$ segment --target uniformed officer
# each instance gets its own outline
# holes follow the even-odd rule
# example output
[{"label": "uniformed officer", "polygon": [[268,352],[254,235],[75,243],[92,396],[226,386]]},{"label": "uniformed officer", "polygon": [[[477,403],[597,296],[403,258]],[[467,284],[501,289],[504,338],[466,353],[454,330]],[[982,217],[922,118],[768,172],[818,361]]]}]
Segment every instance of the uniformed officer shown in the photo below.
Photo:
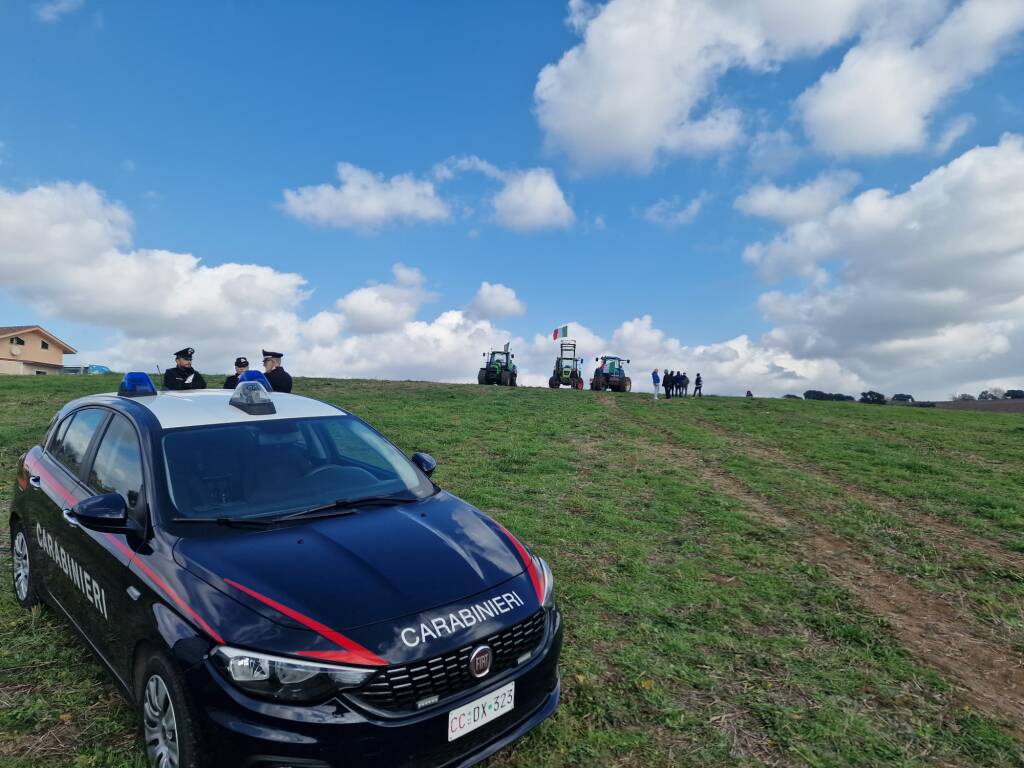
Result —
[{"label": "uniformed officer", "polygon": [[249,363],[246,357],[237,357],[234,363],[235,374],[227,376],[223,384],[223,389],[235,389],[238,385],[240,376],[248,370]]},{"label": "uniformed officer", "polygon": [[290,393],[292,389],[292,377],[283,369],[281,361],[283,354],[278,352],[274,352],[263,350],[263,361],[266,377],[272,388],[276,392],[281,392]]},{"label": "uniformed officer", "polygon": [[175,352],[175,359],[176,366],[165,370],[164,377],[164,388],[168,390],[182,390],[205,389],[207,385],[202,375],[193,369],[192,364],[194,349],[190,347]]}]

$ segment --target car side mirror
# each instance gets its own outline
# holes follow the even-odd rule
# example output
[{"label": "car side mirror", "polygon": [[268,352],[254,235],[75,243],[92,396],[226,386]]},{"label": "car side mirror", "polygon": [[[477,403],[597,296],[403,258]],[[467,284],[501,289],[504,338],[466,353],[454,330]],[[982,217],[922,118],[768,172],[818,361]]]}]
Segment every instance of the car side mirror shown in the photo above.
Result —
[{"label": "car side mirror", "polygon": [[114,492],[94,496],[81,501],[72,508],[71,514],[75,521],[86,527],[91,529],[111,531],[122,531],[128,528],[127,506],[124,497],[119,493]]},{"label": "car side mirror", "polygon": [[417,452],[412,455],[411,459],[414,464],[429,477],[433,474],[437,466],[437,461],[429,454],[421,452]]}]

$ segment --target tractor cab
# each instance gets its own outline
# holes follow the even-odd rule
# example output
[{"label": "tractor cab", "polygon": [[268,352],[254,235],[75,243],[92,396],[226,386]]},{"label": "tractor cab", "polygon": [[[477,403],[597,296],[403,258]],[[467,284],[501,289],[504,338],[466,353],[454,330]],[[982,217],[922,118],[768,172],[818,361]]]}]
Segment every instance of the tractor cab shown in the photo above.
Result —
[{"label": "tractor cab", "polygon": [[513,361],[515,356],[509,351],[507,343],[503,349],[482,353],[486,363],[478,370],[478,383],[482,385],[517,386],[517,367]]},{"label": "tractor cab", "polygon": [[559,355],[555,361],[553,373],[549,381],[549,387],[554,389],[563,386],[583,390],[583,375],[580,367],[584,359],[576,357],[576,342],[572,340],[566,340],[561,342]]},{"label": "tractor cab", "polygon": [[606,389],[619,392],[629,392],[631,388],[631,379],[627,376],[623,363],[627,364],[631,361],[617,356],[603,356],[596,359],[599,364],[591,381],[591,390],[602,391]]}]

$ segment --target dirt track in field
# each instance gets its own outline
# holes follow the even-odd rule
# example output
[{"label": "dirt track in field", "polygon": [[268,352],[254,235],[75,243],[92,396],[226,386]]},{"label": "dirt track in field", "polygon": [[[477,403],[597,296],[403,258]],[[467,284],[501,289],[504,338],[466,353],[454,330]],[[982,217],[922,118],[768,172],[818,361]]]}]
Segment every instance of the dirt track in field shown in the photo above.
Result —
[{"label": "dirt track in field", "polygon": [[[950,603],[914,586],[901,577],[880,567],[854,543],[803,517],[797,517],[749,490],[740,480],[710,461],[708,457],[680,442],[670,431],[639,420],[629,414],[612,398],[607,398],[607,405],[634,422],[656,430],[670,450],[719,492],[741,502],[746,512],[763,523],[802,534],[806,545],[800,552],[807,561],[823,569],[857,598],[866,609],[885,620],[902,645],[923,664],[941,671],[963,701],[1006,721],[1009,728],[1018,738],[1024,738],[1024,655],[1010,648],[985,627],[979,626]],[[944,522],[942,536],[947,528],[963,535],[974,544],[982,544],[988,551],[993,544],[977,539]],[[1005,557],[1013,554],[1000,550],[1000,555]],[[791,457],[785,456],[786,463],[792,465]]]},{"label": "dirt track in field", "polygon": [[846,494],[867,506],[904,520],[920,528],[940,534],[940,537],[930,538],[929,543],[937,549],[952,553],[970,550],[980,552],[993,561],[1006,568],[1024,573],[1024,554],[1010,550],[989,539],[978,536],[955,524],[917,508],[912,504],[852,484],[835,474],[777,449],[738,434],[720,425],[697,418],[696,423],[701,427],[725,439],[732,447],[771,463],[792,467],[809,476],[841,489]]}]

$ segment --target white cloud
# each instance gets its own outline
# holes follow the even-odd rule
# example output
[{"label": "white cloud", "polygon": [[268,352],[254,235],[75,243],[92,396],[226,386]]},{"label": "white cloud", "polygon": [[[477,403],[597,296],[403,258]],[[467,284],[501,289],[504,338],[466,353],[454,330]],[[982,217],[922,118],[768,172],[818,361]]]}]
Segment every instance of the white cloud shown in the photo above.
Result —
[{"label": "white cloud", "polygon": [[928,145],[929,121],[950,95],[968,86],[972,80],[992,67],[1002,53],[1024,27],[1024,4],[1018,0],[964,0],[921,42],[916,44],[913,35],[888,33],[870,37],[849,50],[838,69],[827,73],[799,97],[796,105],[805,130],[820,150],[840,155],[878,155],[919,150]]},{"label": "white cloud", "polygon": [[771,183],[764,183],[754,186],[734,201],[734,207],[746,214],[769,218],[784,223],[792,223],[820,216],[841,201],[859,181],[859,176],[854,172],[841,171],[837,172],[824,172],[815,179],[802,186],[794,187],[779,187]]},{"label": "white cloud", "polygon": [[41,3],[36,6],[35,11],[37,19],[44,23],[54,23],[60,20],[64,16],[74,12],[83,7],[85,0],[52,0],[49,2]]},{"label": "white cloud", "polygon": [[401,174],[388,178],[349,163],[338,163],[337,171],[340,181],[338,187],[327,184],[302,187],[296,190],[285,190],[283,208],[290,215],[298,219],[321,225],[368,231],[373,231],[393,222],[440,221],[450,218],[449,206],[438,196],[433,182],[418,180],[410,174]]},{"label": "white cloud", "polygon": [[575,221],[575,214],[567,202],[552,172],[545,168],[536,168],[525,171],[506,173],[504,186],[494,197],[492,202],[497,223],[505,228],[521,232],[530,232],[548,229],[562,229],[570,227]]},{"label": "white cloud", "polygon": [[955,143],[972,129],[975,123],[975,118],[969,114],[963,114],[950,119],[939,138],[935,141],[934,152],[938,155],[944,155]]},{"label": "white cloud", "polygon": [[515,290],[500,283],[493,283],[483,281],[469,308],[469,312],[471,316],[479,318],[492,318],[518,316],[525,314],[526,306],[518,297]]},{"label": "white cloud", "polygon": [[691,223],[699,214],[704,204],[709,198],[708,194],[703,192],[683,205],[677,196],[670,199],[660,199],[645,210],[643,216],[647,221],[665,226],[670,229]]},{"label": "white cloud", "polygon": [[490,200],[495,222],[506,229],[522,232],[530,232],[548,229],[564,229],[573,225],[576,217],[550,169],[538,167],[521,171],[502,169],[474,155],[452,157],[434,167],[433,174],[438,181],[450,181],[457,173],[473,171],[500,182],[503,186]]},{"label": "white cloud", "polygon": [[975,148],[935,170],[900,194],[872,188],[809,219],[793,224],[772,241],[749,246],[744,257],[770,279],[792,272],[809,281],[800,292],[768,292],[760,298],[762,312],[775,326],[764,342],[804,359],[835,359],[877,388],[917,389],[941,397],[960,382],[976,380],[982,362],[987,376],[1024,376],[1019,351],[1024,343],[1024,138],[1008,134],[995,146]]},{"label": "white cloud", "polygon": [[566,152],[580,170],[620,166],[646,172],[662,157],[681,154],[699,155],[730,148],[743,136],[740,111],[714,99],[717,79],[734,67],[764,71],[790,58],[819,52],[854,34],[875,17],[878,0],[836,0],[826,3],[808,3],[801,0],[732,0],[726,3],[709,0],[611,0],[600,7],[579,1],[569,4],[569,25],[583,37],[581,42],[539,73],[534,93],[536,112],[549,148]]},{"label": "white cloud", "polygon": [[344,318],[347,329],[355,333],[376,333],[395,330],[414,318],[423,303],[437,298],[424,288],[425,278],[419,270],[397,263],[392,269],[395,280],[391,283],[374,284],[354,290],[337,301],[336,307]]}]

